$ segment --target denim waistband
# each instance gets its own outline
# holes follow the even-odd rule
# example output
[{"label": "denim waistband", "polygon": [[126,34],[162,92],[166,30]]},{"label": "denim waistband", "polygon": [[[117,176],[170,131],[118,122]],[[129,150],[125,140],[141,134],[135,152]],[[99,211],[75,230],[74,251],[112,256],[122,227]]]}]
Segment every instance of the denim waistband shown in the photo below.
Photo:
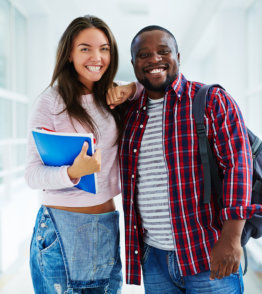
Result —
[{"label": "denim waistband", "polygon": [[53,223],[60,245],[67,275],[68,286],[74,288],[92,287],[93,283],[101,285],[107,283],[117,255],[119,244],[119,212],[117,211],[101,214],[88,214],[72,212],[42,206],[40,210],[39,218],[42,214],[41,218],[50,217]]}]

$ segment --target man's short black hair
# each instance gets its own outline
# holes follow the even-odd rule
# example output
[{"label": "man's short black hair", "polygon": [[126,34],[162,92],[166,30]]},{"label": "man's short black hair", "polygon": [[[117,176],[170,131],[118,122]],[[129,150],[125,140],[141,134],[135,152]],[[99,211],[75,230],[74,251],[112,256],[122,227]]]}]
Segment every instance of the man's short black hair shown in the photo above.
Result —
[{"label": "man's short black hair", "polygon": [[131,45],[131,55],[133,60],[133,56],[132,51],[135,40],[138,36],[145,32],[149,31],[158,30],[163,31],[170,35],[171,38],[173,38],[175,45],[176,52],[178,53],[178,46],[176,40],[176,39],[172,33],[168,30],[163,27],[156,25],[149,25],[151,26],[147,26],[142,29],[136,34],[132,40]]}]

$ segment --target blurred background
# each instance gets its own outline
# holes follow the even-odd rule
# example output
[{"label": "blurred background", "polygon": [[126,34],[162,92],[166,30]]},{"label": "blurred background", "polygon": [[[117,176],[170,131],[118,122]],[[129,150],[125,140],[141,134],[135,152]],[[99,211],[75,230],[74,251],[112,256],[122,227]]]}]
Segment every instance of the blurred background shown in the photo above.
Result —
[{"label": "blurred background", "polygon": [[[187,79],[210,83],[218,83],[224,86],[235,99],[239,105],[249,128],[262,138],[262,33],[262,0],[254,0],[130,0],[0,0],[0,294],[33,293],[28,266],[28,254],[33,226],[39,205],[38,193],[26,187],[23,177],[26,149],[27,122],[31,107],[37,97],[50,83],[55,57],[56,48],[60,37],[66,27],[75,17],[92,14],[102,18],[111,28],[118,42],[120,55],[120,63],[117,79],[127,81],[135,80],[130,61],[130,42],[138,30],[147,25],[155,24],[166,27],[176,36],[181,56],[181,70]],[[245,293],[253,294],[262,293],[262,240],[251,240],[248,244],[249,264],[248,273],[245,277]],[[124,285],[123,293],[144,294],[142,287]],[[122,255],[124,259],[124,236],[122,232],[121,238]],[[121,197],[117,196],[116,200],[118,208],[121,212]],[[123,217],[121,213],[121,228],[123,233]]]}]

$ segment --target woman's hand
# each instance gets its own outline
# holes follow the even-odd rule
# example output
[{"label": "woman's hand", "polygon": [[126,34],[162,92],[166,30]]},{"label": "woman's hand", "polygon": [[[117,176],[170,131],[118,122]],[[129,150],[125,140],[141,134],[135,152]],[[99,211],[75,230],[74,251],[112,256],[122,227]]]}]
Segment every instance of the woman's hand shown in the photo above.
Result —
[{"label": "woman's hand", "polygon": [[82,149],[78,156],[75,159],[72,165],[72,166],[69,167],[67,171],[69,176],[71,180],[80,178],[83,176],[87,175],[92,174],[101,170],[101,153],[99,149],[97,149],[93,156],[88,156],[87,153],[88,147],[88,143],[84,142]]},{"label": "woman's hand", "polygon": [[136,92],[136,83],[132,82],[134,83],[132,83],[125,85],[113,87],[109,89],[108,90],[106,99],[107,101],[107,103],[111,109],[113,109],[118,105],[122,104],[123,103],[129,98],[134,96]]}]

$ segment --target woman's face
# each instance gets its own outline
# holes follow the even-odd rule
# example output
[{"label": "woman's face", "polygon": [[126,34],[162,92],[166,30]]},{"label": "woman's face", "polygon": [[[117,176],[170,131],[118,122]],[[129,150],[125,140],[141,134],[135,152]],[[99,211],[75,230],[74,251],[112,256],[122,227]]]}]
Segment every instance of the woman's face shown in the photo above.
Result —
[{"label": "woman's face", "polygon": [[94,82],[99,81],[103,75],[106,71],[110,64],[110,45],[108,40],[105,34],[100,30],[96,28],[88,28],[81,31],[75,38],[73,42],[73,47],[70,56],[69,61],[73,62],[75,70],[78,74],[79,79],[91,92]]}]

